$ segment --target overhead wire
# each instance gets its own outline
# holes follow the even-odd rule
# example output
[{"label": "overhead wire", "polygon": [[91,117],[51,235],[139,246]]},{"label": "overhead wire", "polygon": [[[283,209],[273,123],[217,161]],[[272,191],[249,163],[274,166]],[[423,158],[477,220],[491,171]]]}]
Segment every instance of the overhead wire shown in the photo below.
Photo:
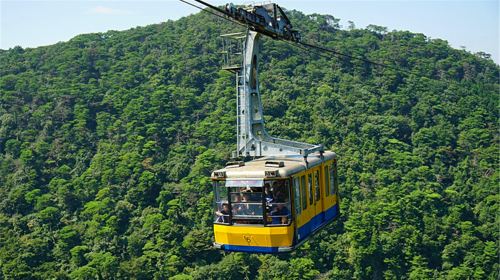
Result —
[{"label": "overhead wire", "polygon": [[322,52],[320,52],[314,49],[309,49],[306,47],[302,45],[295,42],[296,43],[288,41],[287,42],[287,43],[302,50],[307,53],[313,53],[319,56],[329,59],[333,58],[333,56],[328,54],[326,54]]},{"label": "overhead wire", "polygon": [[[340,57],[346,57],[352,59],[359,60],[370,64],[403,72],[405,72],[408,74],[413,74],[408,70],[386,64],[370,60],[366,58],[359,56],[355,56],[344,53],[328,48],[320,46],[315,45],[310,43],[297,41],[297,42],[292,41],[288,40],[278,39],[286,42],[294,46],[298,47],[307,52],[313,51],[317,54],[323,57],[328,58],[333,58],[333,56]],[[184,0],[178,0],[203,11],[233,23],[235,23],[241,26],[248,28],[249,26],[234,20],[226,16],[218,14],[207,9],[205,9],[197,5],[191,3]],[[331,54],[332,55],[326,55],[319,52],[319,51]]]},{"label": "overhead wire", "polygon": [[409,71],[396,67],[386,64],[374,61],[358,56],[349,55],[344,53],[339,52],[335,50],[319,46],[304,42],[297,42],[297,43],[308,47],[311,48],[330,53],[337,56],[347,57],[348,58],[358,60],[375,65],[399,71],[402,71],[410,73]]},{"label": "overhead wire", "polygon": [[206,9],[194,4],[184,0],[178,0],[180,1],[191,6],[199,9],[204,12],[208,13],[223,19],[239,25],[245,27],[247,27],[248,26],[237,21],[231,19],[223,15],[218,14],[210,11],[211,10]]}]

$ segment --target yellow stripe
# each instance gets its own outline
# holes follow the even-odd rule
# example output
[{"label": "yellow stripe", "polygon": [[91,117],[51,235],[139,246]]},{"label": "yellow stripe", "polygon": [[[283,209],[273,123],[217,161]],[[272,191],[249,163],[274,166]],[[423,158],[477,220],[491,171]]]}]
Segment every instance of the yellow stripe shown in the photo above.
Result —
[{"label": "yellow stripe", "polygon": [[221,244],[225,244],[247,246],[279,247],[285,247],[292,246],[294,230],[294,223],[288,226],[270,227],[233,226],[228,226],[216,224],[214,226],[215,242]]}]

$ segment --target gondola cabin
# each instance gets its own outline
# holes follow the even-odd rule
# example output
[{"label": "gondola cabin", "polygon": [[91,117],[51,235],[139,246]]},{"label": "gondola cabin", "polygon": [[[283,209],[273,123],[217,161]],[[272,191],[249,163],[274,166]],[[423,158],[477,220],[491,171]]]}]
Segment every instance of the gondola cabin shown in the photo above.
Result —
[{"label": "gondola cabin", "polygon": [[267,156],[247,162],[238,162],[230,163],[224,168],[213,172],[211,177],[214,184],[215,210],[214,231],[215,239],[214,246],[227,251],[269,253],[286,252],[294,249],[314,233],[333,220],[339,215],[339,201],[335,153],[326,150],[321,157],[320,153],[308,155],[306,162],[302,156]]}]

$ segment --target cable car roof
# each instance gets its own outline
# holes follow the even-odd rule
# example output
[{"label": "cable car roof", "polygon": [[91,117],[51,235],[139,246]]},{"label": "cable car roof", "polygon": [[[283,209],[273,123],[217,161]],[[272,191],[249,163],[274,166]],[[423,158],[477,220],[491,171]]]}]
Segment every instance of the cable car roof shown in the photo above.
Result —
[{"label": "cable car roof", "polygon": [[318,165],[325,161],[331,160],[335,158],[336,154],[330,151],[324,151],[322,160],[319,153],[310,154],[307,158],[307,165],[302,155],[268,156],[243,163],[235,163],[226,167],[212,172],[211,177],[213,179],[222,179],[231,178],[235,179],[240,178],[266,179],[277,178],[286,178],[292,176],[292,175]]}]

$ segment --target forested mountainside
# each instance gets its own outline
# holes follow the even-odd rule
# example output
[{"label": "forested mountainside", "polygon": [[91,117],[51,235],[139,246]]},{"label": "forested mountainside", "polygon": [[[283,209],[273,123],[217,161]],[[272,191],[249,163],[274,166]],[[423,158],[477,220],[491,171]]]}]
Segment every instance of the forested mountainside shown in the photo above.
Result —
[{"label": "forested mountainside", "polygon": [[340,29],[336,18],[290,11],[291,22],[302,32],[304,40],[397,67],[385,68],[344,57],[329,58],[269,39],[264,40],[260,79],[266,120],[271,136],[322,144],[338,153],[342,216],[293,253],[278,255],[224,253],[212,248],[212,189],[208,174],[223,165],[235,148],[235,106],[234,75],[221,70],[219,34],[242,30],[238,27],[204,12],[177,20],[124,31],[80,35],[67,42],[31,49],[0,50],[0,279],[410,279],[498,279],[499,202],[498,137],[499,66],[485,55],[452,49],[446,41],[404,31],[388,31],[382,27]]}]

